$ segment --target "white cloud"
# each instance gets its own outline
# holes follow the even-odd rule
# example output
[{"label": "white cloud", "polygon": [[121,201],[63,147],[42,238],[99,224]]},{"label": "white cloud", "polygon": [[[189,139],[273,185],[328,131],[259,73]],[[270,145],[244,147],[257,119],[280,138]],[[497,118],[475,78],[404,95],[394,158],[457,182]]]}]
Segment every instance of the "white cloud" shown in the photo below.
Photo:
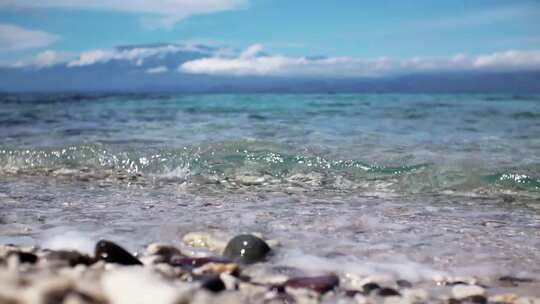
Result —
[{"label": "white cloud", "polygon": [[529,66],[532,67],[540,67],[540,51],[510,51],[502,52],[479,56],[474,60],[474,66],[480,68],[502,68],[525,67]]},{"label": "white cloud", "polygon": [[520,69],[540,69],[540,51],[510,51],[477,56],[469,56],[461,54],[451,57],[420,57],[400,60],[385,58],[367,59],[351,57],[335,57],[311,59],[306,57],[290,57],[279,55],[259,55],[262,50],[262,45],[253,45],[236,57],[209,57],[186,62],[177,67],[180,72],[196,74],[229,75],[288,76],[344,77],[355,76],[382,76],[420,72],[461,71],[505,70]]},{"label": "white cloud", "polygon": [[157,74],[164,73],[168,71],[168,68],[165,66],[158,66],[156,67],[147,69],[146,72],[146,73],[151,74]]},{"label": "white cloud", "polygon": [[240,54],[240,58],[245,59],[253,58],[255,57],[263,51],[263,45],[259,44],[254,44],[250,46]]},{"label": "white cloud", "polygon": [[204,50],[198,49],[196,45],[186,44],[178,45],[169,45],[127,48],[109,49],[99,49],[82,52],[78,58],[69,62],[67,67],[78,67],[90,65],[98,63],[105,63],[114,60],[125,60],[133,62],[136,65],[141,66],[146,58],[156,56],[161,56],[182,51],[188,51],[207,52]]},{"label": "white cloud", "polygon": [[41,47],[49,45],[55,42],[60,38],[57,35],[41,31],[32,30],[9,24],[0,24],[0,50],[17,50],[24,49]]},{"label": "white cloud", "polygon": [[38,0],[1,0],[0,7],[8,7],[23,8],[27,7],[56,8],[85,9],[83,10],[108,10],[158,15],[160,21],[156,22],[156,26],[170,26],[182,19],[197,14],[205,14],[209,13],[243,8],[248,5],[248,0],[155,0],[151,1],[147,0]]},{"label": "white cloud", "polygon": [[46,50],[46,51],[39,53],[34,57],[16,62],[12,67],[24,67],[43,68],[52,66],[60,63],[64,63],[72,57],[73,57],[71,53],[65,52],[59,52],[52,50]]},{"label": "white cloud", "polygon": [[106,50],[96,49],[98,50],[93,50],[81,53],[78,59],[75,60],[68,63],[68,67],[76,67],[81,66],[90,65],[101,62],[106,62],[112,59],[115,54],[114,50]]}]

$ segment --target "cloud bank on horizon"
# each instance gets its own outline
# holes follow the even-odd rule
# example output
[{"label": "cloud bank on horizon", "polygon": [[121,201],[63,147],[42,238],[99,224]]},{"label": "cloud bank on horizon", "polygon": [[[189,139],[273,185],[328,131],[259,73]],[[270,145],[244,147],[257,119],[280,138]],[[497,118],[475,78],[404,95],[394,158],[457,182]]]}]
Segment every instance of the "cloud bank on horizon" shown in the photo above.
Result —
[{"label": "cloud bank on horizon", "polygon": [[290,57],[279,55],[258,55],[262,50],[262,45],[256,44],[248,48],[237,57],[230,58],[220,57],[210,57],[189,61],[180,65],[178,70],[185,73],[219,75],[238,75],[243,76],[247,75],[268,76],[316,76],[323,77],[327,76],[334,77],[339,76],[358,77],[382,76],[420,72],[463,71],[484,71],[495,70],[499,71],[529,69],[540,69],[540,51],[523,51],[513,50],[475,56],[468,56],[461,54],[449,57],[417,57],[403,60],[387,58],[368,59],[351,57],[329,57],[312,59],[305,57]]},{"label": "cloud bank on horizon", "polygon": [[[281,55],[274,55],[266,53],[262,44],[255,44],[240,52],[235,52],[228,48],[215,48],[194,44],[169,44],[165,45],[124,47],[113,49],[99,49],[86,51],[76,55],[48,50],[38,54],[32,58],[18,62],[11,68],[29,68],[38,69],[56,66],[63,66],[70,69],[86,67],[113,62],[125,61],[134,68],[141,67],[149,74],[178,73],[229,76],[274,76],[297,77],[380,77],[428,72],[471,71],[485,72],[494,71],[540,70],[540,50],[514,50],[471,56],[461,54],[445,57],[417,57],[404,59],[345,57],[321,57],[313,58],[302,56],[297,57]],[[198,59],[186,60],[178,59],[169,66],[163,65],[148,67],[144,65],[145,61],[169,55],[173,56],[187,52],[197,54]]]}]

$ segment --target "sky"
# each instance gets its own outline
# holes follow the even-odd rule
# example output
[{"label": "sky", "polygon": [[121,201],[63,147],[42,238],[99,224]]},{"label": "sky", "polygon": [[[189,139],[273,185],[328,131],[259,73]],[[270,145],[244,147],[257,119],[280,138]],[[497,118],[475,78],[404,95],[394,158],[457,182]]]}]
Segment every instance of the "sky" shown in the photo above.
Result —
[{"label": "sky", "polygon": [[[412,1],[302,0],[26,0],[0,0],[0,66],[44,68],[58,63],[73,67],[127,57],[135,62],[143,56],[152,56],[162,51],[152,52],[142,47],[136,53],[119,55],[118,46],[164,43],[187,46],[201,44],[215,47],[217,51],[192,61],[179,63],[176,72],[233,75],[353,75],[364,76],[426,70],[475,70],[540,69],[540,1],[514,0],[418,0]],[[148,72],[158,74],[172,69],[156,65]]]}]

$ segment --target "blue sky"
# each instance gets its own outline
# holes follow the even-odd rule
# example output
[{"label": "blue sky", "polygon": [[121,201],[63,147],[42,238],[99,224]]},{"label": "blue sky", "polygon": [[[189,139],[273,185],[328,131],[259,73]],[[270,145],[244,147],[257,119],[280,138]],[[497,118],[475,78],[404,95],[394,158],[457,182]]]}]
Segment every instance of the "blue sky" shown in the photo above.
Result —
[{"label": "blue sky", "polygon": [[[345,57],[359,60],[381,58],[404,60],[417,58],[450,57],[462,54],[472,57],[513,51],[534,52],[540,50],[540,1],[464,0],[366,1],[294,0],[158,0],[154,1],[112,0],[0,0],[0,63],[6,64],[28,60],[47,51],[58,58],[76,57],[81,53],[97,49],[109,49],[121,45],[135,45],[159,42],[172,43],[184,42],[212,44],[241,51],[255,44],[268,53],[294,58],[308,58],[312,56]],[[537,53],[527,53],[528,59],[518,58],[523,66],[523,59],[535,63]],[[206,62],[210,64],[219,64],[224,62]],[[256,64],[266,64],[265,60]]]}]

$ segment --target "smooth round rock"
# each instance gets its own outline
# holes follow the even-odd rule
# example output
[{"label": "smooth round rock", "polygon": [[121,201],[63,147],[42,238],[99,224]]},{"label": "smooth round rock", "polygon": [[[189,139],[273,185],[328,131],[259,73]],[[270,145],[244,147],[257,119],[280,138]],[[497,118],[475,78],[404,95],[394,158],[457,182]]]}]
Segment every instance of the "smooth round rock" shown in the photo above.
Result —
[{"label": "smooth round rock", "polygon": [[102,260],[108,263],[114,263],[124,265],[143,265],[140,261],[124,249],[118,245],[110,241],[105,240],[101,240],[96,244],[95,249],[95,259]]},{"label": "smooth round rock", "polygon": [[261,239],[252,235],[245,234],[236,236],[229,241],[225,249],[223,254],[225,257],[241,263],[248,264],[256,263],[264,260],[268,254],[271,250],[267,243]]}]

